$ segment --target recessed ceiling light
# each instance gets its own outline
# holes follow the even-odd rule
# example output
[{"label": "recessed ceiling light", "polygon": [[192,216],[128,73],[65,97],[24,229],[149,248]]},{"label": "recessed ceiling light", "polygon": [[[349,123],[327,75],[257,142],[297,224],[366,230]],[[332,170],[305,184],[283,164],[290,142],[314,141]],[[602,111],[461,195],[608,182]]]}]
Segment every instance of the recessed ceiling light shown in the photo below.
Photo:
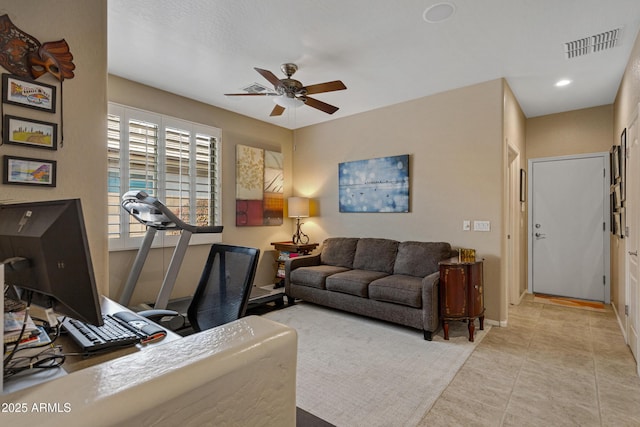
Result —
[{"label": "recessed ceiling light", "polygon": [[455,5],[451,3],[447,2],[441,2],[428,7],[423,14],[423,18],[426,22],[431,23],[437,23],[442,22],[450,18],[455,12]]},{"label": "recessed ceiling light", "polygon": [[555,84],[556,87],[561,87],[569,85],[573,81],[566,79],[562,79],[564,80],[560,80],[557,82]]}]

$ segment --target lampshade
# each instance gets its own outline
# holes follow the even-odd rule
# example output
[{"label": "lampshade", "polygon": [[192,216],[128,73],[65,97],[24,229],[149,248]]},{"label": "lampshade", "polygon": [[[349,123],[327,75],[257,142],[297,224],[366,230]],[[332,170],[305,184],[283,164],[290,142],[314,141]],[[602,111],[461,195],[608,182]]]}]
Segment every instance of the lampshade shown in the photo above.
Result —
[{"label": "lampshade", "polygon": [[288,216],[292,218],[309,217],[309,199],[302,197],[289,197],[287,203],[288,201]]},{"label": "lampshade", "polygon": [[305,103],[303,101],[295,97],[290,97],[285,94],[281,96],[277,96],[273,98],[274,102],[278,105],[285,108],[296,108],[301,106]]}]

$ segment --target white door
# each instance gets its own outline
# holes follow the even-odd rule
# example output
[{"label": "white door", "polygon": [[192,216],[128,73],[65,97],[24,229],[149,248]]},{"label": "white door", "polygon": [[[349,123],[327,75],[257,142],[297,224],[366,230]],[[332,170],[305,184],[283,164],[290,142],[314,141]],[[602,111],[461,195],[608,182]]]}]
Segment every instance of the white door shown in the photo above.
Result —
[{"label": "white door", "polygon": [[608,154],[598,153],[592,156],[563,157],[531,160],[529,169],[530,173],[531,193],[529,238],[530,256],[529,292],[563,296],[573,298],[608,302],[608,264],[604,258],[608,253],[609,232],[606,227],[609,204],[609,191],[605,177],[608,166]]},{"label": "white door", "polygon": [[627,334],[628,343],[634,356],[638,362],[638,331],[639,327],[638,310],[638,282],[640,275],[640,268],[638,256],[638,245],[640,230],[640,154],[638,144],[637,119],[627,129],[627,165],[625,182],[627,183],[625,204],[626,222],[628,232],[626,241],[627,259],[627,281],[626,304],[628,305]]}]

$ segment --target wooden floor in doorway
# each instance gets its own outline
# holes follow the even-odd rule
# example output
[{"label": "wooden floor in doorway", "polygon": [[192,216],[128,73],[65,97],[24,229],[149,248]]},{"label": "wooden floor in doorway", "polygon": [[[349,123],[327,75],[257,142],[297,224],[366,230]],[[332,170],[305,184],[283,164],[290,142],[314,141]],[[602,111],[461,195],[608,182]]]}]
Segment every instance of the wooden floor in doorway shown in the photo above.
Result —
[{"label": "wooden floor in doorway", "polygon": [[534,302],[543,303],[576,308],[597,311],[605,311],[605,307],[603,302],[586,300],[575,299],[566,297],[536,293],[534,296]]}]

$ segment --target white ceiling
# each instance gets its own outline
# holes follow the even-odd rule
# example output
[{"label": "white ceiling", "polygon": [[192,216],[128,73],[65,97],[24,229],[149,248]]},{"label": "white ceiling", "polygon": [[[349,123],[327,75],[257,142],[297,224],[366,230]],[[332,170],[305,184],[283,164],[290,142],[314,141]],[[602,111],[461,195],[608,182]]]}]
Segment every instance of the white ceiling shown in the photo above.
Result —
[{"label": "white ceiling", "polygon": [[[450,0],[457,10],[452,17],[441,23],[428,23],[423,18],[424,11],[441,0],[108,0],[108,60],[110,73],[283,127],[294,129],[502,77],[506,78],[527,117],[531,117],[613,103],[619,85],[640,25],[640,0]],[[272,87],[253,67],[268,69],[281,79],[280,64],[293,61],[300,67],[294,77],[307,85],[342,79],[348,90],[313,95],[317,99],[341,108],[331,116],[308,106],[287,110],[281,117],[268,117],[274,105],[271,97],[227,97],[223,93],[236,93],[253,83]],[[565,59],[565,43],[611,30],[622,28],[617,47],[572,59]],[[572,79],[572,85],[560,88],[553,86],[558,79]]]}]

